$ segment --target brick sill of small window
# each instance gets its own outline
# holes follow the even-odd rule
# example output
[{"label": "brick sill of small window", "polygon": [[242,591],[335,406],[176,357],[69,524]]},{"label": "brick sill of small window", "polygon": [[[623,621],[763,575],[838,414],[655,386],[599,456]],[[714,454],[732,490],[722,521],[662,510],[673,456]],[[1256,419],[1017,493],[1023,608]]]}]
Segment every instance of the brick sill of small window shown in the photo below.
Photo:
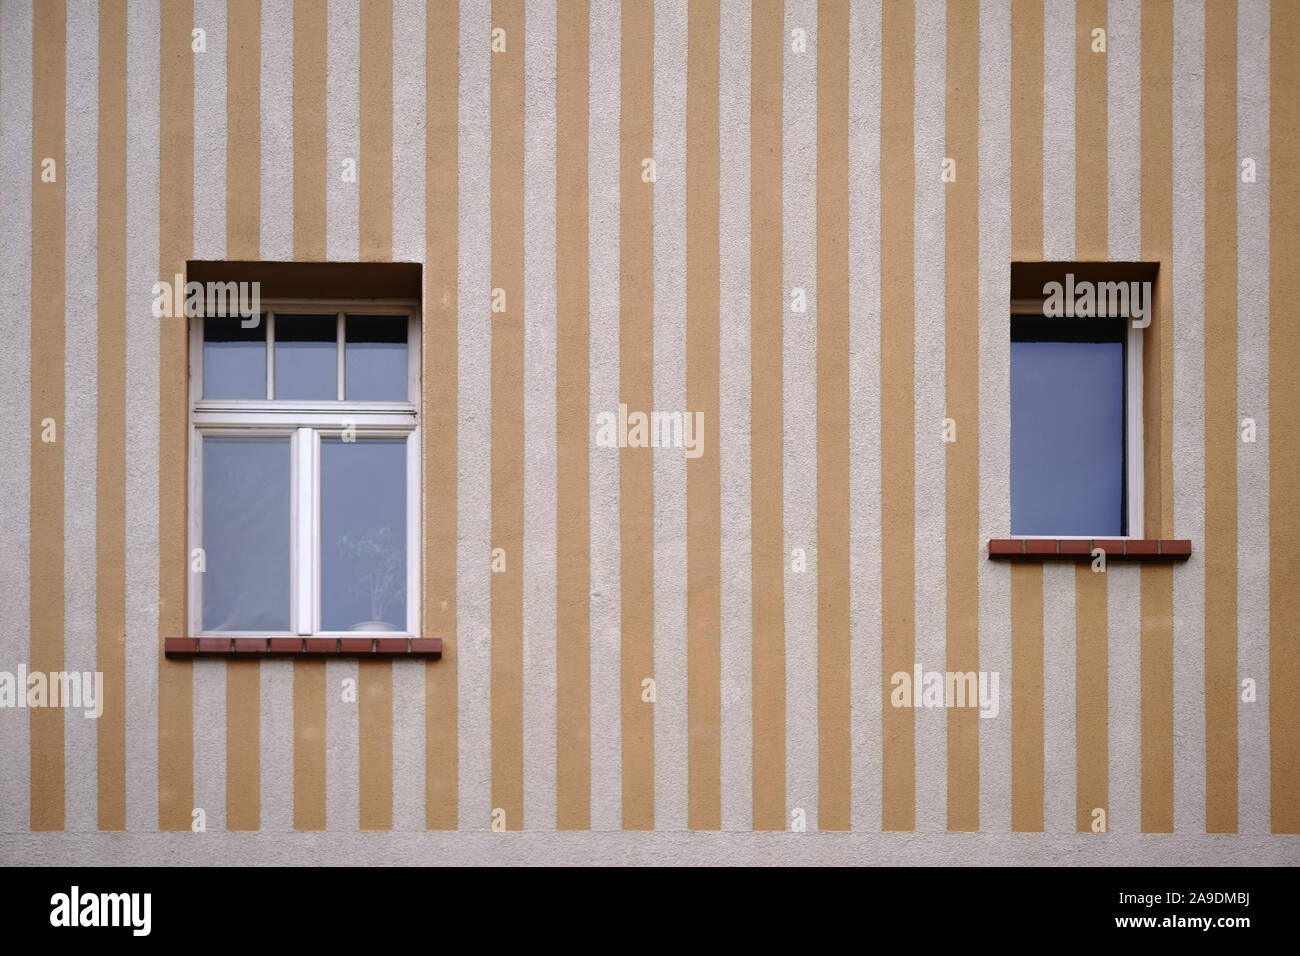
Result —
[{"label": "brick sill of small window", "polygon": [[168,637],[164,643],[165,657],[175,659],[214,658],[253,659],[270,657],[285,659],[414,659],[437,660],[442,656],[442,640],[438,638],[376,638],[362,637],[350,638],[248,637],[226,638],[209,637],[195,638],[190,637],[176,638]]},{"label": "brick sill of small window", "polygon": [[1101,548],[1109,561],[1181,562],[1190,559],[1192,542],[1188,539],[1104,539],[1082,538],[1010,538],[1006,539],[989,539],[988,546],[988,558],[1018,561],[1068,560],[1090,560],[1094,549]]}]

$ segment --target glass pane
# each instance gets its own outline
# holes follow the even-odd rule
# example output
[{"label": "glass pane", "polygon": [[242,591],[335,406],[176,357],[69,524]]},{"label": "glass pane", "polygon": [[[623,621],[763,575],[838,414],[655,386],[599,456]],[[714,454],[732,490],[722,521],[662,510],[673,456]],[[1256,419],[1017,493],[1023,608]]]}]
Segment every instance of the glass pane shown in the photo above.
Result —
[{"label": "glass pane", "polygon": [[1124,346],[1118,342],[1053,341],[1011,341],[1011,371],[1012,535],[1114,536],[1122,534],[1124,445]]},{"label": "glass pane", "polygon": [[408,320],[406,316],[381,315],[377,316],[347,315],[346,320],[345,374],[345,396],[350,401],[405,401],[409,398],[407,383],[408,376],[407,355]]},{"label": "glass pane", "polygon": [[287,631],[290,626],[290,506],[291,454],[289,437],[264,438],[204,437],[203,442],[202,531],[205,566],[202,583],[202,625],[205,630],[250,630]]},{"label": "glass pane", "polygon": [[226,399],[263,399],[267,398],[266,377],[266,323],[263,315],[254,327],[244,328],[240,317],[208,317],[204,319],[203,374],[203,393],[205,398]]},{"label": "glass pane", "polygon": [[276,313],[275,321],[275,399],[337,400],[337,315],[283,315]]},{"label": "glass pane", "polygon": [[321,609],[323,630],[406,630],[406,439],[359,439],[351,442],[329,437],[321,441]]}]

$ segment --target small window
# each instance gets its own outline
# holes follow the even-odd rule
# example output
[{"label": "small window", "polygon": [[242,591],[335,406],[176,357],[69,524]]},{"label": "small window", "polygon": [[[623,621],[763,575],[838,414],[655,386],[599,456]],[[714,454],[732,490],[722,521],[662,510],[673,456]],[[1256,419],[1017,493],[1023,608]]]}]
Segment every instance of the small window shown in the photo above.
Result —
[{"label": "small window", "polygon": [[1067,319],[1021,314],[1011,318],[1011,533],[1015,536],[1067,536],[1120,537],[1128,534],[1127,493],[1127,320],[1120,318]]},{"label": "small window", "polygon": [[192,320],[191,351],[190,625],[192,634],[325,636],[375,633],[416,636],[419,617],[419,321],[416,303],[381,301],[349,303],[266,301],[257,320],[209,316]]}]

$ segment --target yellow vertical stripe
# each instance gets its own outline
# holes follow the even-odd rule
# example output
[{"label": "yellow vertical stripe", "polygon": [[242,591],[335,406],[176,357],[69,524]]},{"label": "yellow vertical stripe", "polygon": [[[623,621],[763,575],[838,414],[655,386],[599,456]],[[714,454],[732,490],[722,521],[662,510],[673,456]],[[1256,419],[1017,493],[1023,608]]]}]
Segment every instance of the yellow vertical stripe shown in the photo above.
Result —
[{"label": "yellow vertical stripe", "polygon": [[848,58],[849,6],[847,0],[823,0],[818,6],[817,43],[817,515],[818,624],[818,768],[819,788],[818,827],[824,830],[848,830],[851,825],[851,732],[849,600],[849,453]]},{"label": "yellow vertical stripe", "polygon": [[[915,653],[914,506],[914,258],[914,128],[914,15],[910,3],[885,4],[882,25],[881,213],[881,274],[889,279],[882,284],[881,366],[882,510],[882,697],[890,700],[890,676],[896,672],[912,673]],[[915,828],[915,722],[912,708],[884,706],[882,720],[882,823],[885,830],[907,831]]]},{"label": "yellow vertical stripe", "polygon": [[[362,0],[360,27],[360,112],[361,138],[359,216],[361,261],[390,261],[392,257],[393,143],[393,13],[391,0]],[[385,830],[393,828],[393,725],[391,661],[359,661],[358,681],[360,828],[364,830]]]},{"label": "yellow vertical stripe", "polygon": [[[973,320],[969,305],[979,302],[979,8],[977,4],[949,4],[947,17],[946,154],[956,160],[957,180],[946,184],[945,332],[946,414],[957,422],[957,441],[945,444],[947,670],[958,674],[979,671],[979,565],[984,559],[979,534],[979,323]],[[975,831],[979,829],[979,713],[975,707],[952,707],[947,714],[947,809],[949,830]]]},{"label": "yellow vertical stripe", "polygon": [[751,27],[751,180],[751,488],[753,829],[782,831],[785,827],[786,782],[784,585],[783,458],[784,437],[783,408],[782,176],[783,10],[782,0],[753,0]]},{"label": "yellow vertical stripe", "polygon": [[[227,259],[254,260],[260,258],[260,103],[261,0],[230,0],[227,12]],[[226,816],[228,830],[258,830],[260,823],[260,663],[256,660],[230,660],[226,669]]]},{"label": "yellow vertical stripe", "polygon": [[1010,124],[1011,148],[1011,236],[1013,261],[1040,261],[1043,254],[1043,88],[1044,66],[1043,39],[1043,3],[1039,0],[1012,0],[1012,68]]},{"label": "yellow vertical stripe", "polygon": [[[193,680],[191,663],[163,657],[163,638],[186,634],[186,602],[189,564],[187,547],[188,383],[188,334],[186,318],[159,319],[159,500],[158,777],[159,829],[190,830],[193,801]],[[193,247],[194,123],[194,82],[191,36],[194,9],[191,0],[161,5],[160,174],[160,278],[172,284],[177,274],[183,275]],[[173,289],[173,297],[183,296],[183,289]]]},{"label": "yellow vertical stripe", "polygon": [[491,726],[492,808],[504,810],[507,830],[523,828],[523,617],[522,594],[523,544],[524,204],[524,82],[525,11],[522,0],[492,0],[492,30],[505,30],[505,49],[491,53],[491,247],[493,297],[505,295],[505,309],[491,313],[491,546],[504,552],[504,571],[494,564],[491,580]]},{"label": "yellow vertical stripe", "polygon": [[[63,0],[53,0],[33,5],[33,54],[31,348],[30,615],[30,670],[48,674],[63,670],[65,613],[64,596],[64,448],[67,437],[64,394],[65,378],[65,195],[66,9]],[[30,711],[30,817],[32,830],[63,830],[65,817],[64,708],[46,705]]]},{"label": "yellow vertical stripe", "polygon": [[1237,185],[1237,6],[1229,0],[1208,0],[1206,7],[1205,144],[1205,432],[1205,650],[1206,832],[1236,833],[1238,825],[1237,603],[1237,519],[1238,497],[1237,468]]},{"label": "yellow vertical stripe", "polygon": [[1012,788],[1011,829],[1016,832],[1043,832],[1045,819],[1044,764],[1044,634],[1043,571],[1040,565],[1015,563],[1011,569],[1012,752],[1011,756]]},{"label": "yellow vertical stripe", "polygon": [[[325,259],[326,239],[326,64],[327,6],[305,0],[295,0],[293,14],[293,146],[293,226],[294,260],[317,261]],[[324,660],[294,661],[294,828],[300,830],[324,830],[326,826],[326,677]]]},{"label": "yellow vertical stripe", "polygon": [[430,829],[456,829],[458,821],[458,758],[459,748],[456,617],[457,573],[458,298],[458,206],[459,26],[457,5],[431,0],[426,4],[426,239],[421,421],[424,434],[425,584],[423,604],[425,636],[443,638],[442,659],[426,664],[426,826]]},{"label": "yellow vertical stripe", "polygon": [[[1075,663],[1076,831],[1091,832],[1094,808],[1104,808],[1109,815],[1108,634],[1108,591],[1105,574],[1093,571],[1091,562],[1080,562],[1075,569]],[[1076,0],[1075,179],[1075,255],[1078,260],[1105,260],[1108,255],[1107,54],[1093,51],[1093,29],[1106,29],[1107,3],[1103,0]]]},{"label": "yellow vertical stripe", "polygon": [[101,693],[104,709],[97,726],[98,826],[101,830],[124,830],[126,808],[125,637],[126,477],[125,422],[126,408],[126,328],[124,311],[126,292],[126,0],[104,0],[99,9],[98,173],[97,188],[98,369],[96,537],[97,668],[103,675]]},{"label": "yellow vertical stripe", "polygon": [[687,415],[702,413],[707,437],[699,457],[687,460],[687,521],[688,826],[692,829],[721,829],[721,480],[719,439],[720,377],[719,116],[720,7],[717,0],[690,0],[688,29],[686,124],[686,238],[687,254],[686,387]]},{"label": "yellow vertical stripe", "polygon": [[556,158],[557,324],[557,581],[557,829],[589,829],[591,807],[590,489],[589,436],[589,185],[588,181],[590,8],[588,0],[559,0],[557,15],[557,109]]},{"label": "yellow vertical stripe", "polygon": [[294,257],[296,261],[324,261],[326,245],[326,79],[327,5],[309,0],[294,0],[293,19],[293,180],[294,184],[293,209]]},{"label": "yellow vertical stripe", "polygon": [[[654,320],[653,183],[647,181],[653,156],[654,9],[651,3],[625,3],[622,7],[621,35],[620,357],[620,398],[630,411],[649,412],[653,407]],[[625,830],[654,829],[654,705],[645,682],[654,678],[654,498],[653,459],[646,448],[620,448],[622,761],[622,820]]]},{"label": "yellow vertical stripe", "polygon": [[[1044,828],[1043,568],[1038,564],[1011,568],[1012,653],[1012,830],[1038,832]],[[1043,5],[1041,0],[1012,0],[1012,61],[1010,129],[1011,145],[1011,239],[1013,259],[1025,262],[1043,259]]]}]

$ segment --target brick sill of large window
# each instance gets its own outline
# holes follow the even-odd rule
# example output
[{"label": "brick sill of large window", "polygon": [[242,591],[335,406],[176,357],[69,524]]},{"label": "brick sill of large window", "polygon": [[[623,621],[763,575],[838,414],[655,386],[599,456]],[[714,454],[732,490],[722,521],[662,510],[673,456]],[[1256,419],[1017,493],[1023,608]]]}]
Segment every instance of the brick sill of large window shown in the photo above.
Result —
[{"label": "brick sill of large window", "polygon": [[402,637],[382,638],[360,637],[351,638],[249,637],[222,638],[214,637],[168,637],[164,643],[165,656],[173,659],[216,658],[256,659],[271,657],[285,659],[414,659],[437,660],[443,655],[441,638],[412,638]]},{"label": "brick sill of large window", "polygon": [[1011,538],[1007,539],[990,539],[988,543],[988,558],[1019,561],[1070,560],[1091,560],[1094,548],[1103,550],[1108,561],[1182,562],[1191,557],[1191,541],[1187,539],[1105,539],[1083,538]]}]

